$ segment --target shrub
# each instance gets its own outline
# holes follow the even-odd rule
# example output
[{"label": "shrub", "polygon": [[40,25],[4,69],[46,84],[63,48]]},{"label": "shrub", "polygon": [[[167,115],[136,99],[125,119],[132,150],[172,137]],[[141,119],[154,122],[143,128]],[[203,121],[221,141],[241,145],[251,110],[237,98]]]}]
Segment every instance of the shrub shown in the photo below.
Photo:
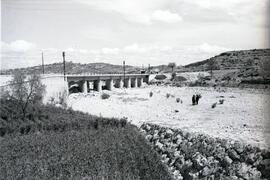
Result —
[{"label": "shrub", "polygon": [[155,79],[158,80],[163,80],[167,78],[167,76],[163,74],[159,74],[155,76]]},{"label": "shrub", "polygon": [[13,75],[13,79],[11,81],[11,92],[8,98],[13,100],[19,112],[22,116],[22,119],[24,119],[27,113],[30,113],[42,103],[43,95],[45,91],[45,87],[41,82],[40,75],[36,74],[32,74],[27,78],[26,74],[23,73],[19,71]]},{"label": "shrub", "polygon": [[176,98],[176,102],[179,103],[181,99],[180,98]]},{"label": "shrub", "polygon": [[223,104],[224,103],[224,99],[220,99],[219,102],[219,104]]},{"label": "shrub", "polygon": [[104,92],[101,96],[101,99],[107,99],[111,96],[109,94],[105,93]]},{"label": "shrub", "polygon": [[217,103],[213,103],[211,107],[214,108],[216,107]]},{"label": "shrub", "polygon": [[63,92],[59,92],[59,104],[60,104],[64,107],[66,108],[67,106],[67,100],[66,102],[67,98],[67,92],[64,90]]},{"label": "shrub", "polygon": [[167,99],[168,98],[171,96],[168,92],[166,95]]},{"label": "shrub", "polygon": [[153,92],[151,91],[149,95],[151,98],[153,96]]}]

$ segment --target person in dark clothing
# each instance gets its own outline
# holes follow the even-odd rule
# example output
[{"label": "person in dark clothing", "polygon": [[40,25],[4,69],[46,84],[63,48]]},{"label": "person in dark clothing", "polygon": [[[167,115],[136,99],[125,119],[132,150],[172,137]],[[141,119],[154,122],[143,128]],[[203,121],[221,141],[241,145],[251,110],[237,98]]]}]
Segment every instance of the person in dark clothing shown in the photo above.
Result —
[{"label": "person in dark clothing", "polygon": [[195,105],[196,103],[196,96],[194,94],[192,97],[192,105]]},{"label": "person in dark clothing", "polygon": [[196,94],[195,101],[196,101],[196,105],[198,105],[199,100],[201,97],[201,95],[200,94]]}]

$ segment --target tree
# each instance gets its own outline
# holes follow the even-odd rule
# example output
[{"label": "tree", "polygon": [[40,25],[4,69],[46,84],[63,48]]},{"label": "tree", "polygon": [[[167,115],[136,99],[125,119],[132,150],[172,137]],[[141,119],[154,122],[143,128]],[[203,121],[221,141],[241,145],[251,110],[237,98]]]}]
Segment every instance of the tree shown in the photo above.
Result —
[{"label": "tree", "polygon": [[268,59],[261,59],[259,63],[259,74],[264,78],[262,79],[267,79],[265,78],[270,77],[270,60]]},{"label": "tree", "polygon": [[208,70],[210,70],[211,78],[213,78],[213,70],[217,68],[217,66],[216,61],[212,58],[211,57],[208,61],[207,66],[208,66]]},{"label": "tree", "polygon": [[172,73],[175,67],[176,67],[176,63],[172,62],[168,64],[168,67],[172,69]]},{"label": "tree", "polygon": [[42,103],[42,101],[43,95],[45,91],[45,87],[41,82],[40,75],[36,74],[32,74],[27,77],[25,73],[19,72],[15,72],[11,81],[11,89],[10,98],[14,100],[15,101],[19,111],[22,115],[23,120],[26,116],[27,111],[31,105],[32,108],[36,107]]}]

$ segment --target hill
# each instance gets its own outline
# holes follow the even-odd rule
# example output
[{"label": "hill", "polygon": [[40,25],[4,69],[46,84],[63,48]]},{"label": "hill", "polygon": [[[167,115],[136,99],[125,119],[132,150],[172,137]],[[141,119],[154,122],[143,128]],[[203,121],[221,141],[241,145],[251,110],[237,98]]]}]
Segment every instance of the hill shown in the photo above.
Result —
[{"label": "hill", "polygon": [[[123,66],[121,65],[116,65],[105,63],[91,63],[85,64],[69,62],[66,62],[66,74],[94,74],[92,73],[101,74],[114,74],[123,72]],[[16,71],[20,70],[28,74],[35,72],[41,73],[42,71],[42,66],[32,66],[34,67],[20,68],[4,70],[1,70],[1,74],[4,75],[12,74]],[[44,70],[45,74],[59,74],[59,73],[63,74],[63,63],[52,63],[54,64],[50,64],[44,65]],[[127,65],[126,68],[126,72],[129,73],[138,73],[140,72],[140,68],[132,66]]]},{"label": "hill", "polygon": [[212,77],[209,82],[204,80],[198,84],[205,85],[213,84],[211,85],[234,86],[264,88],[268,88],[270,84],[270,49],[254,49],[252,50],[247,50],[233,51],[225,52],[211,58],[184,66],[184,71],[192,72],[209,71]]},{"label": "hill", "polygon": [[225,52],[218,55],[205,60],[189,64],[183,67],[187,70],[192,71],[198,71],[207,70],[209,69],[208,64],[209,66],[210,61],[214,61],[216,66],[215,69],[220,70],[233,69],[252,68],[256,68],[256,70],[259,66],[261,61],[268,59],[270,59],[270,49],[252,49],[254,50],[249,50],[231,51]]}]

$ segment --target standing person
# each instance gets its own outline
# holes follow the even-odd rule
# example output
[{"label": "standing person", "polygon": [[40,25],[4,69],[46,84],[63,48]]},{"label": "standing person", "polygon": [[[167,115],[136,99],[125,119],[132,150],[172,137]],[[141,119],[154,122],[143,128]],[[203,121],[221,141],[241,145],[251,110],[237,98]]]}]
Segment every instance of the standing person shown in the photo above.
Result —
[{"label": "standing person", "polygon": [[196,103],[196,96],[194,94],[192,97],[192,105],[195,105]]},{"label": "standing person", "polygon": [[198,105],[199,100],[201,97],[201,95],[200,94],[196,94],[196,104]]}]

